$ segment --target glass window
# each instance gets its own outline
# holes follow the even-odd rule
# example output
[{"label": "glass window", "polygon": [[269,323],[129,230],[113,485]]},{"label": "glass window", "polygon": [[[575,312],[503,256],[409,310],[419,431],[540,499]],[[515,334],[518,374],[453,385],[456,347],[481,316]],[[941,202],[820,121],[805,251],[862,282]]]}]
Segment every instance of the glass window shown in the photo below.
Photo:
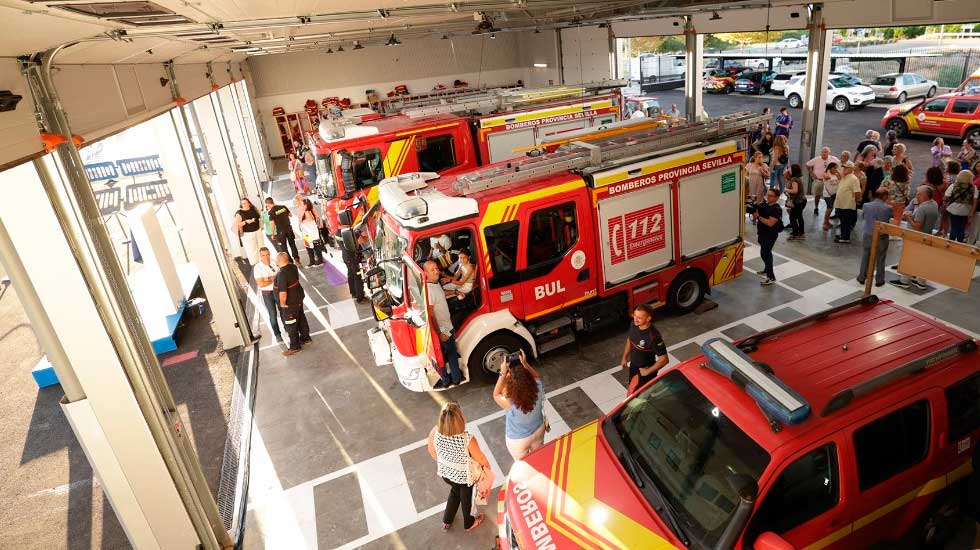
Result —
[{"label": "glass window", "polygon": [[424,297],[424,277],[420,272],[417,267],[409,265],[407,269],[408,276],[407,280],[410,297],[410,308],[414,311],[418,321],[423,324],[427,321],[428,307]]},{"label": "glass window", "polygon": [[951,386],[945,390],[947,405],[947,413],[949,421],[949,441],[954,441],[966,436],[980,427],[980,374],[976,374]]},{"label": "glass window", "polygon": [[316,154],[316,159],[317,179],[316,183],[317,191],[322,198],[335,198],[337,195],[333,174],[333,159],[332,154]]},{"label": "glass window", "polygon": [[939,100],[934,100],[928,103],[924,106],[924,111],[929,112],[944,112],[948,104],[949,99],[937,99]]},{"label": "glass window", "polygon": [[488,252],[491,258],[494,276],[516,272],[516,265],[519,229],[519,222],[511,221],[486,227],[484,231]]},{"label": "glass window", "polygon": [[801,457],[785,468],[773,484],[757,512],[745,540],[754,540],[759,534],[769,531],[782,534],[813,519],[836,506],[839,500],[839,477],[836,445],[831,443],[823,446]]},{"label": "glass window", "polygon": [[920,462],[927,456],[929,437],[929,409],[927,401],[922,400],[893,412],[858,429],[854,434],[854,441],[860,490],[867,490]]},{"label": "glass window", "polygon": [[528,267],[560,258],[577,242],[578,235],[575,205],[574,201],[534,211],[530,218],[528,233]]},{"label": "glass window", "polygon": [[979,100],[963,99],[956,99],[950,112],[960,114],[971,114],[975,112],[980,102]]},{"label": "glass window", "polygon": [[457,164],[455,153],[453,137],[449,134],[437,136],[416,138],[416,149],[420,171],[427,172],[441,172],[447,169],[455,167]]},{"label": "glass window", "polygon": [[879,76],[874,79],[873,84],[876,85],[881,85],[890,86],[895,83],[895,77],[891,76]]},{"label": "glass window", "polygon": [[739,497],[732,485],[733,476],[744,475],[757,482],[769,462],[770,456],[710,401],[677,369],[662,376],[631,400],[612,418],[610,427],[619,433],[626,448],[646,477],[654,482],[677,513],[678,520],[690,535],[699,539],[703,547],[713,547],[728,524],[738,505]]},{"label": "glass window", "polygon": [[403,296],[403,270],[404,266],[401,260],[407,243],[384,223],[378,223],[374,244],[374,248],[379,264],[385,271],[387,283],[387,288],[395,304],[401,304]]},{"label": "glass window", "polygon": [[346,192],[371,187],[378,184],[385,176],[383,165],[381,151],[375,148],[341,153],[341,171]]}]

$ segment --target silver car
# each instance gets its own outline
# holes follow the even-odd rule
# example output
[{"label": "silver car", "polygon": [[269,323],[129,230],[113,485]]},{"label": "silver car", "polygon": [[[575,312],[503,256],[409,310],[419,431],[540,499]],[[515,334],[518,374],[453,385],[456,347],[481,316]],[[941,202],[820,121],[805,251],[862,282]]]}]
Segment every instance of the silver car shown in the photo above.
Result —
[{"label": "silver car", "polygon": [[895,100],[899,103],[904,103],[908,98],[921,96],[929,98],[936,94],[938,85],[936,81],[928,80],[917,74],[911,73],[892,73],[876,77],[870,85],[874,92],[877,99],[886,99]]}]

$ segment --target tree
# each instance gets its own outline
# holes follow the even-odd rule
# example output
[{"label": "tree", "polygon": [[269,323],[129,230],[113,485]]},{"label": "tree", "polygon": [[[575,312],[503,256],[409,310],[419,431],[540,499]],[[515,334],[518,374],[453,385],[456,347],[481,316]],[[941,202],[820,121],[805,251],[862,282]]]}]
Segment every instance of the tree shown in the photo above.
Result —
[{"label": "tree", "polygon": [[883,36],[886,40],[890,40],[894,39],[896,35],[895,28],[891,27],[888,27],[883,30]]},{"label": "tree", "polygon": [[723,40],[741,45],[763,43],[776,38],[777,34],[775,33],[757,32],[738,32],[734,33],[721,33],[717,36]]},{"label": "tree", "polygon": [[662,53],[667,53],[685,50],[686,44],[677,38],[673,37],[669,37],[664,40],[661,43],[656,49],[657,52]]},{"label": "tree", "polygon": [[926,30],[926,26],[907,26],[905,27],[899,27],[896,29],[899,36],[910,39],[915,38],[924,34]]},{"label": "tree", "polygon": [[704,39],[704,48],[707,50],[725,50],[730,48],[732,44],[724,40],[713,34],[707,34]]}]

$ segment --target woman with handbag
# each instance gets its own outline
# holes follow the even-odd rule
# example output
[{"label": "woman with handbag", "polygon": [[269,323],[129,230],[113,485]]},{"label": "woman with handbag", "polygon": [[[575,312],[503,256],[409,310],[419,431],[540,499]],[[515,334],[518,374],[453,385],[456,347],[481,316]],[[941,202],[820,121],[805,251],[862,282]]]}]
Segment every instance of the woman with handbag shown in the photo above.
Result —
[{"label": "woman with handbag", "polygon": [[544,416],[543,407],[545,396],[543,384],[537,372],[527,363],[522,349],[516,357],[512,354],[508,356],[502,367],[493,392],[494,401],[505,411],[505,439],[507,448],[514,460],[521,460],[544,444],[544,435],[549,428]]},{"label": "woman with handbag", "polygon": [[305,199],[302,217],[300,224],[300,229],[309,260],[308,266],[321,265],[323,262],[323,241],[321,240],[319,219],[313,206],[309,199]]},{"label": "woman with handbag", "polygon": [[462,504],[463,526],[467,532],[475,530],[485,519],[484,514],[474,515],[473,500],[474,487],[480,476],[475,470],[490,471],[491,467],[477,440],[466,430],[466,423],[458,403],[449,401],[441,409],[437,425],[430,432],[428,438],[428,452],[437,463],[437,474],[451,487],[441,525],[444,532],[449,530]]},{"label": "woman with handbag", "polygon": [[948,187],[945,193],[946,210],[950,220],[950,230],[949,239],[958,242],[965,242],[967,222],[976,210],[977,200],[977,189],[973,184],[973,175],[970,171],[964,170],[958,173],[953,184]]},{"label": "woman with handbag", "polygon": [[786,185],[786,180],[784,174],[789,167],[789,147],[786,135],[778,135],[775,138],[771,156],[772,161],[770,169],[771,175],[770,187],[778,188],[780,194],[784,193]]}]

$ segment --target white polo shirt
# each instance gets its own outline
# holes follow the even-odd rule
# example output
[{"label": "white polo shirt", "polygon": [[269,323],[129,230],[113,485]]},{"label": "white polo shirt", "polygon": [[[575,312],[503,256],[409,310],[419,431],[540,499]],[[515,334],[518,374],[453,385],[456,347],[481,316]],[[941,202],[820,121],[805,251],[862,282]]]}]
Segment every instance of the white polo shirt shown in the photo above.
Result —
[{"label": "white polo shirt", "polygon": [[[263,262],[260,261],[253,266],[253,275],[257,281],[261,278],[270,278],[274,279],[278,271],[278,267],[274,265],[267,265]],[[260,286],[258,290],[265,292],[269,292],[273,291],[274,281],[265,286]]]}]

